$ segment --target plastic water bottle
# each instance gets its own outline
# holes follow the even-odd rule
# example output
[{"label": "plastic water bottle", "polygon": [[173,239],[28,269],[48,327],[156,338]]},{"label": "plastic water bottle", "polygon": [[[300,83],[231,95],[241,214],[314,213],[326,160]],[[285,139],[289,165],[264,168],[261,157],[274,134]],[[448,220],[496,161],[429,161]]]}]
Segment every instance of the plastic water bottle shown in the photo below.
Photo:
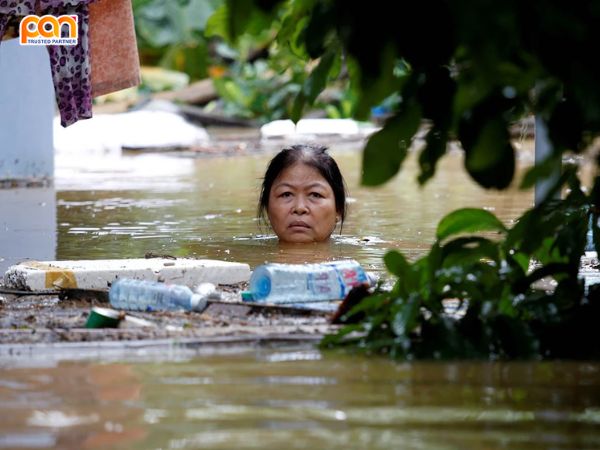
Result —
[{"label": "plastic water bottle", "polygon": [[206,307],[208,295],[200,293],[195,293],[188,287],[184,285],[168,284],[153,281],[130,279],[125,278],[117,281],[112,284],[109,292],[109,300],[112,306],[117,309],[143,311],[186,310],[202,311]]},{"label": "plastic water bottle", "polygon": [[300,303],[319,302],[343,299],[352,288],[363,283],[373,283],[369,274],[363,270],[359,263],[353,260],[346,260],[314,264],[280,264],[276,263],[266,264],[256,267],[251,276],[249,283],[249,294],[245,299],[275,303]]}]

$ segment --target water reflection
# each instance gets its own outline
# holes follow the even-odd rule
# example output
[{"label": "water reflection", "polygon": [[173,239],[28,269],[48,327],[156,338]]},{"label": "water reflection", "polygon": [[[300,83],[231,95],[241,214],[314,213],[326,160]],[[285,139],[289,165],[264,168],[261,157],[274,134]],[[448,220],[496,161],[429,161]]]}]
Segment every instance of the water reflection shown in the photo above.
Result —
[{"label": "water reflection", "polygon": [[[3,420],[0,426],[0,448],[73,448],[84,449],[127,448],[134,443],[143,439],[148,435],[147,430],[135,424],[143,414],[143,410],[133,404],[140,399],[141,386],[139,377],[131,365],[117,364],[108,365],[64,363],[54,368],[18,369],[0,371],[0,409]],[[4,386],[13,379],[19,380],[21,386],[8,389]]]},{"label": "water reflection", "polygon": [[278,449],[282,448],[347,449],[416,448],[420,449],[595,448],[600,447],[600,365],[596,363],[545,362],[541,363],[396,363],[385,359],[360,357],[299,348],[278,351],[261,349],[232,354],[170,359],[167,355],[130,363],[93,361],[74,363],[63,362],[54,367],[4,368],[0,373],[0,413],[4,419],[0,424],[0,448],[145,448]]}]

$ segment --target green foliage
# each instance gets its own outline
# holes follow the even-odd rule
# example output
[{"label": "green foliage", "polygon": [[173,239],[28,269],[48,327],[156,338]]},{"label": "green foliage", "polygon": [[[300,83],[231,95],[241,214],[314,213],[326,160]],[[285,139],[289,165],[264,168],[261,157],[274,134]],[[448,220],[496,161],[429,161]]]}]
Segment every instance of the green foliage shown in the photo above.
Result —
[{"label": "green foliage", "polygon": [[[579,261],[585,245],[585,233],[590,216],[595,214],[590,206],[592,200],[582,192],[573,171],[568,171],[559,183],[568,182],[572,190],[564,200],[549,200],[527,212],[515,226],[508,230],[493,214],[484,210],[466,209],[455,211],[443,218],[437,229],[437,240],[427,255],[412,264],[398,251],[389,251],[384,258],[387,270],[397,278],[392,289],[378,288],[349,312],[344,319],[348,321],[359,315],[366,318],[361,323],[347,325],[336,334],[328,336],[321,344],[325,347],[341,345],[403,358],[490,358],[495,359],[545,357],[549,358],[600,357],[600,350],[597,345],[600,334],[599,328],[592,322],[600,311],[600,289],[592,287],[586,293],[582,281],[578,279]],[[555,289],[543,288],[535,284],[550,276],[559,283]]]},{"label": "green foliage", "polygon": [[411,138],[418,129],[421,119],[421,109],[418,104],[412,103],[403,107],[395,116],[388,120],[383,128],[372,136],[364,149],[363,158],[363,167],[362,184],[369,186],[379,185],[388,180],[397,173],[407,153]]},{"label": "green foliage", "polygon": [[353,100],[347,93],[336,88],[331,93],[339,97],[328,105],[316,98],[340,69],[340,61],[336,52],[328,52],[309,73],[298,57],[288,46],[270,50],[278,55],[275,59],[258,59],[252,62],[243,62],[243,55],[235,53],[236,62],[231,64],[223,75],[213,78],[214,85],[223,103],[222,107],[225,115],[250,118],[266,121],[291,117],[299,120],[299,116],[295,117],[294,111],[301,112],[308,101],[318,109],[329,110],[332,117],[348,117],[351,108],[346,105]]},{"label": "green foliage", "polygon": [[204,34],[205,25],[209,18],[222,3],[222,0],[180,0],[167,2],[160,0],[134,0],[132,4],[133,8],[137,39],[143,63],[152,64],[157,64],[164,68],[176,70],[186,73],[195,79],[207,77],[207,69],[210,62],[208,47],[209,43]]},{"label": "green foliage", "polygon": [[[424,183],[432,177],[449,139],[458,139],[465,150],[465,169],[474,180],[484,187],[502,189],[511,184],[515,169],[515,155],[507,128],[526,113],[534,113],[547,122],[556,157],[566,151],[581,152],[600,131],[600,92],[596,80],[600,79],[600,67],[592,60],[597,48],[595,34],[600,21],[600,9],[595,2],[565,2],[560,0],[506,1],[497,3],[456,0],[426,0],[401,6],[401,14],[396,14],[392,4],[373,6],[363,3],[338,0],[248,1],[229,0],[228,6],[229,37],[234,38],[264,28],[266,23],[275,24],[274,45],[293,48],[296,55],[306,61],[324,61],[318,75],[319,81],[334,80],[333,72],[325,75],[327,62],[335,52],[344,62],[342,73],[355,99],[352,116],[358,119],[368,118],[372,108],[395,94],[401,101],[397,113],[406,115],[418,103],[421,117],[430,124],[419,159],[421,170],[419,182]],[[405,127],[403,132],[385,131],[384,136],[376,135],[365,157],[365,163],[373,156],[378,162],[365,165],[363,181],[368,185],[384,183],[399,170],[406,151],[416,133],[406,136],[406,120],[398,120],[391,127]],[[299,82],[303,74],[298,74],[298,83],[303,84],[287,114],[297,120],[317,97],[317,86]],[[536,169],[527,176],[527,185],[547,173]],[[306,71],[304,80],[312,75]]]},{"label": "green foliage", "polygon": [[284,118],[289,105],[294,99],[300,88],[300,84],[291,82],[289,77],[293,78],[294,74],[275,75],[273,71],[265,61],[260,60],[250,64],[236,64],[231,66],[227,74],[219,78],[213,79],[214,85],[221,99],[227,100],[223,103],[223,111],[224,115],[249,118],[259,118],[263,120],[272,120]]},{"label": "green foliage", "polygon": [[[354,92],[348,89],[348,78],[342,74],[342,53],[338,42],[330,35],[328,39],[316,39],[308,26],[325,26],[310,23],[309,16],[310,8],[317,7],[318,2],[308,1],[290,2],[275,9],[277,2],[248,2],[228,1],[208,20],[206,35],[212,38],[220,38],[231,44],[230,49],[235,62],[229,65],[225,76],[213,78],[222,102],[225,114],[236,115],[265,121],[283,118],[291,118],[296,121],[300,119],[304,111],[309,107],[324,111],[331,117],[350,117],[357,99]],[[268,57],[256,59],[254,54],[260,49],[268,51]],[[310,60],[309,52],[315,52],[322,51],[316,59]],[[330,88],[335,84],[324,99],[320,95],[326,87]]]}]

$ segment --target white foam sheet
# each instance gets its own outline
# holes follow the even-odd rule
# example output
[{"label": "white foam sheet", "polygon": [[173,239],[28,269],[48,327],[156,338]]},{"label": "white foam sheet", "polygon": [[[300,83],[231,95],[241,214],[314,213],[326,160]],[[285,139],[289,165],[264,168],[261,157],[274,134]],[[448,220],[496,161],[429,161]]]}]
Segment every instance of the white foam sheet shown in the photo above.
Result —
[{"label": "white foam sheet", "polygon": [[192,288],[202,283],[225,284],[233,284],[248,281],[250,276],[249,264],[205,259],[172,259],[152,258],[148,259],[81,260],[77,261],[28,261],[9,267],[4,276],[4,282],[7,287],[35,291],[68,289],[106,290],[114,280],[121,278],[132,278],[187,285]]}]

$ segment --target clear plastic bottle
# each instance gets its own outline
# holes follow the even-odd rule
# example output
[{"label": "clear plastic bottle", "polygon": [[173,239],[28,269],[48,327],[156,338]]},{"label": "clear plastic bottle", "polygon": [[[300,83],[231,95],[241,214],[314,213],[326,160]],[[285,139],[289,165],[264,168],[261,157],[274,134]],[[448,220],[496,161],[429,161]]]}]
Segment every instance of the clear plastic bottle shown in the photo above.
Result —
[{"label": "clear plastic bottle", "polygon": [[201,311],[206,307],[207,301],[207,296],[199,293],[195,293],[188,287],[184,285],[168,284],[153,281],[130,279],[124,278],[113,283],[109,291],[109,300],[112,306],[117,309],[140,311],[187,310]]},{"label": "clear plastic bottle", "polygon": [[251,276],[249,284],[249,294],[245,297],[250,300],[274,303],[299,303],[318,302],[343,299],[352,288],[363,283],[371,284],[372,280],[368,273],[363,270],[359,263],[353,260],[345,260],[315,264],[282,264],[274,263],[266,264],[256,267]]}]

